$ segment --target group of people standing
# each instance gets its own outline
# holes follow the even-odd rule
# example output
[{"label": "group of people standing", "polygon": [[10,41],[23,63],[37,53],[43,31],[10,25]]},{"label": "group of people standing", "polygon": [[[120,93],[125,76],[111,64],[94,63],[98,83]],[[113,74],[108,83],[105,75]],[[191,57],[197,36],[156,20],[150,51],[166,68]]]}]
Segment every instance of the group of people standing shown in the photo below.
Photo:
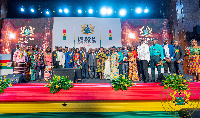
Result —
[{"label": "group of people standing", "polygon": [[[41,71],[42,79],[47,80],[51,78],[51,68],[77,68],[81,69],[81,75],[83,79],[93,78],[106,79],[113,79],[117,78],[121,74],[127,76],[130,80],[137,81],[142,80],[145,82],[156,82],[155,75],[155,69],[156,67],[159,75],[161,74],[161,64],[164,68],[164,73],[168,73],[168,67],[170,72],[171,73],[184,74],[183,67],[183,63],[184,55],[189,55],[189,65],[188,63],[190,73],[192,73],[196,82],[197,80],[196,73],[199,79],[200,65],[200,48],[197,44],[197,40],[192,40],[191,42],[192,47],[186,49],[186,53],[184,53],[184,48],[177,43],[179,42],[175,40],[172,45],[168,44],[168,39],[163,39],[163,45],[157,44],[157,38],[152,39],[153,45],[148,47],[144,40],[140,40],[140,45],[136,46],[124,46],[116,48],[115,46],[107,49],[102,47],[100,48],[85,50],[87,49],[83,47],[77,48],[70,48],[66,47],[64,48],[56,46],[54,51],[52,52],[50,47],[47,47],[45,50],[41,47],[33,46],[32,50],[30,50],[30,46],[25,46],[17,44],[15,49],[12,50],[11,57],[11,61],[13,62],[14,70],[15,74],[23,73],[27,79],[32,80],[36,80],[40,81],[39,72]],[[151,69],[152,78],[153,79],[149,80],[149,75],[148,70],[149,64]],[[21,67],[25,67],[25,71],[18,69]],[[142,75],[140,78],[140,74]]]}]

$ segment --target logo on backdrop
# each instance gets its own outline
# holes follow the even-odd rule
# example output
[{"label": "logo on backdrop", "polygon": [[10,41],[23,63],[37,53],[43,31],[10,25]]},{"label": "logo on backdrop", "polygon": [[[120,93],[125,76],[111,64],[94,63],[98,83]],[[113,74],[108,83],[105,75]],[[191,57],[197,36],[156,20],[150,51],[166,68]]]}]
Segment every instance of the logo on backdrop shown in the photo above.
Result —
[{"label": "logo on backdrop", "polygon": [[152,39],[152,28],[151,28],[147,26],[145,30],[144,27],[144,26],[138,30],[140,30],[140,36],[144,37],[139,39],[141,39],[145,40],[145,44],[146,43],[150,40]]},{"label": "logo on backdrop", "polygon": [[[95,37],[78,37],[78,43],[76,44],[91,44],[96,43]],[[82,26],[81,24],[82,31],[81,29],[82,34],[87,34],[85,35],[93,34],[95,26],[90,25],[92,24],[87,25],[89,24],[85,24]],[[89,46],[91,45],[86,45]]]},{"label": "logo on backdrop", "polygon": [[28,27],[25,26],[20,28],[21,32],[20,35],[21,33],[21,38],[19,38],[18,43],[28,43],[29,40],[34,40],[34,39],[33,35],[34,37],[34,32],[32,32],[36,29],[35,28],[30,26]]},{"label": "logo on backdrop", "polygon": [[90,25],[92,24],[87,25],[89,24],[86,25],[85,23],[83,26],[81,24],[82,31],[81,29],[82,34],[87,34],[85,35],[93,34],[95,26]]}]

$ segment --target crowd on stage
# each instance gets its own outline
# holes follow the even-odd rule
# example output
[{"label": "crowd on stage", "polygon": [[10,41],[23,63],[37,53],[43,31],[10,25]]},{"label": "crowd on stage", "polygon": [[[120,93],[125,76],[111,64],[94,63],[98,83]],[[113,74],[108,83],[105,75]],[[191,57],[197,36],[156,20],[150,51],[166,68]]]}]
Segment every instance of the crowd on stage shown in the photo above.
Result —
[{"label": "crowd on stage", "polygon": [[[90,79],[88,78],[97,79],[113,79],[117,78],[120,74],[124,75],[131,80],[136,81],[152,82],[156,82],[155,75],[155,69],[156,67],[159,75],[161,74],[161,64],[164,68],[164,73],[168,73],[168,67],[170,72],[170,73],[174,73],[184,75],[183,67],[183,63],[184,55],[189,55],[188,64],[189,71],[194,77],[194,81],[198,81],[199,77],[200,69],[200,48],[197,44],[196,40],[191,40],[191,47],[187,48],[184,54],[184,48],[178,44],[180,43],[175,40],[172,45],[168,43],[168,39],[163,39],[163,45],[157,44],[157,38],[152,39],[153,45],[148,47],[144,40],[139,40],[139,45],[129,46],[115,47],[115,46],[108,48],[99,47],[101,48],[90,49],[87,51],[85,47],[75,48],[61,47],[55,46],[55,50],[53,52],[49,46],[45,49],[36,45],[30,50],[30,46],[25,46],[17,44],[15,49],[12,50],[11,56],[11,60],[13,63],[14,70],[13,74],[24,74],[27,79],[34,81],[34,80],[41,81],[39,77],[39,72],[41,72],[42,79],[47,80],[51,78],[51,68],[77,68],[81,69],[81,73],[82,79]],[[149,76],[148,69],[149,65],[151,69],[152,78],[153,79],[149,80]],[[22,69],[25,67],[25,70]]]}]

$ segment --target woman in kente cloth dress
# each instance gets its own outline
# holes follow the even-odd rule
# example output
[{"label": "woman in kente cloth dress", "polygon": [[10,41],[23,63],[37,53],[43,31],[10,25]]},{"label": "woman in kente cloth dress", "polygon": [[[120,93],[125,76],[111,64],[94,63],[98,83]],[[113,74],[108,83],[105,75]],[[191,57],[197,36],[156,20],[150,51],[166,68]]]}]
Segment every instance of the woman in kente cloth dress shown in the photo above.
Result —
[{"label": "woman in kente cloth dress", "polygon": [[30,50],[30,46],[26,46],[25,52],[27,53],[27,59],[25,71],[25,76],[28,81],[30,81],[31,80],[30,67],[31,66],[30,61],[30,57],[31,53]]},{"label": "woman in kente cloth dress", "polygon": [[103,51],[103,47],[101,47],[100,50],[101,52],[97,54],[96,58],[97,60],[97,73],[99,73],[100,79],[100,80],[104,78],[104,74],[105,64],[105,59],[106,55]]},{"label": "woman in kente cloth dress", "polygon": [[119,66],[118,59],[118,55],[119,57],[118,53],[117,53],[115,48],[113,48],[112,51],[112,53],[110,61],[111,65],[110,64],[111,69],[110,78],[112,79],[116,79],[119,77],[119,73],[118,66]]},{"label": "woman in kente cloth dress", "polygon": [[51,48],[48,46],[46,49],[46,50],[44,54],[45,67],[44,76],[44,80],[47,81],[50,79],[51,79],[51,69],[53,65],[52,61],[52,57]]},{"label": "woman in kente cloth dress", "polygon": [[30,66],[31,70],[31,80],[34,81],[35,81],[36,77],[36,64],[37,60],[36,62],[36,56],[38,53],[38,49],[37,45],[34,45],[32,49],[31,56],[30,55],[31,68]]},{"label": "woman in kente cloth dress", "polygon": [[136,58],[137,60],[137,52],[132,45],[130,52],[129,50],[128,54],[129,68],[129,78],[134,81],[139,81],[137,67]]},{"label": "woman in kente cloth dress", "polygon": [[77,47],[76,50],[73,56],[74,68],[80,68],[81,69],[80,56],[79,49]]},{"label": "woman in kente cloth dress", "polygon": [[106,54],[105,63],[104,78],[106,79],[110,79],[110,70],[111,72],[110,65],[110,57],[111,57],[109,53],[109,50],[106,50]]},{"label": "woman in kente cloth dress", "polygon": [[197,46],[197,42],[194,38],[191,42],[191,47],[187,48],[186,49],[186,55],[190,56],[189,57],[188,62],[189,69],[189,73],[193,75],[195,83],[196,81],[197,83],[197,79],[196,74],[198,77],[198,83],[200,80],[200,46]]},{"label": "woman in kente cloth dress", "polygon": [[13,74],[21,74],[25,75],[25,62],[27,62],[27,55],[24,49],[24,47],[25,46],[21,45],[20,50],[16,50],[14,53],[13,58],[14,66],[14,70]]}]

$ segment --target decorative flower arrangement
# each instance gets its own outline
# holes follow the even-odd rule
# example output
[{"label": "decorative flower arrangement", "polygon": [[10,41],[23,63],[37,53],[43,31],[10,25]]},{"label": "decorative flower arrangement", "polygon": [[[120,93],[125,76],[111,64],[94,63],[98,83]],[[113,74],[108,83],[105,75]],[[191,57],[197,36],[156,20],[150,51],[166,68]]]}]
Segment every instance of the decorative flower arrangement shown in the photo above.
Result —
[{"label": "decorative flower arrangement", "polygon": [[[165,76],[166,80],[162,80],[164,85],[164,89],[168,89],[168,88],[175,91],[172,93],[174,94],[170,93],[170,97],[171,96],[173,102],[177,104],[175,105],[183,105],[189,101],[189,98],[191,95],[190,91],[188,94],[186,90],[189,90],[188,86],[190,82],[190,81],[187,80],[182,78],[183,76],[184,75],[180,75],[172,74],[174,75],[172,78],[172,75]],[[181,104],[179,104],[179,100],[182,100]],[[183,94],[186,97],[182,97]],[[178,93],[178,98],[176,94]]]},{"label": "decorative flower arrangement", "polygon": [[[130,82],[132,81],[128,79],[130,78],[129,77],[125,78],[125,75],[121,75],[121,73],[119,77],[115,79],[111,79],[110,85],[111,83],[112,87],[112,89],[113,87],[115,91],[122,90],[127,90],[129,86],[130,87],[131,87],[135,84]],[[135,85],[136,87],[136,84]]]},{"label": "decorative flower arrangement", "polygon": [[70,80],[67,79],[70,77],[65,76],[67,77],[61,76],[63,77],[57,76],[56,75],[53,77],[53,81],[49,81],[51,82],[44,86],[50,88],[50,93],[56,93],[60,91],[61,89],[66,90],[70,90],[68,89],[75,87],[71,84],[74,83]]},{"label": "decorative flower arrangement", "polygon": [[12,87],[12,85],[10,79],[4,79],[3,81],[1,76],[0,79],[0,93],[1,95],[4,91],[4,89],[6,89],[8,87]]},{"label": "decorative flower arrangement", "polygon": [[178,54],[179,50],[180,49],[175,49],[175,53]]}]

